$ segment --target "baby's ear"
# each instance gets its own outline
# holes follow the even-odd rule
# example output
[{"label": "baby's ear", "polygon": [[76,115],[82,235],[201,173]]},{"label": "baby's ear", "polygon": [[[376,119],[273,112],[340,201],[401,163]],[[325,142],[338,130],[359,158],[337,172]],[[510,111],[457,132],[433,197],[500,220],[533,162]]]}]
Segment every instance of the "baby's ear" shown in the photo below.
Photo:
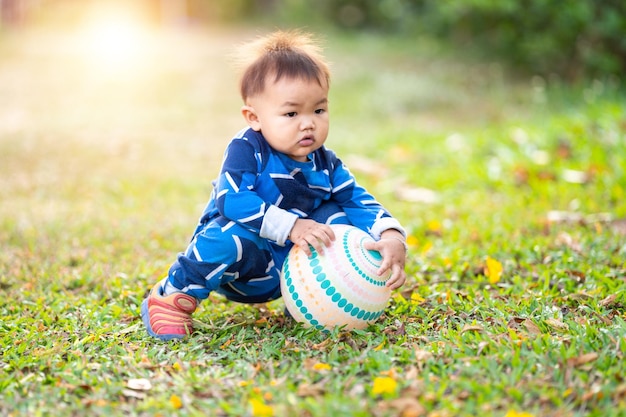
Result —
[{"label": "baby's ear", "polygon": [[246,122],[253,130],[257,131],[261,131],[261,124],[257,114],[253,107],[245,105],[241,107],[241,112]]}]

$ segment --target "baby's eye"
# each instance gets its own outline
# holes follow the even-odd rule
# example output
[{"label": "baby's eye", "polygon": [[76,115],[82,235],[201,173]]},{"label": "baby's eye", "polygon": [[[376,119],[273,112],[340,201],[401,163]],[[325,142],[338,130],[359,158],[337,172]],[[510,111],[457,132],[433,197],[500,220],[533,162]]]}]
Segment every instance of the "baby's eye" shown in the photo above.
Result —
[{"label": "baby's eye", "polygon": [[284,115],[290,118],[294,117],[296,116],[296,112],[289,112]]},{"label": "baby's eye", "polygon": [[319,108],[321,109],[316,109],[315,112],[317,114],[322,114],[327,110],[323,108]]}]

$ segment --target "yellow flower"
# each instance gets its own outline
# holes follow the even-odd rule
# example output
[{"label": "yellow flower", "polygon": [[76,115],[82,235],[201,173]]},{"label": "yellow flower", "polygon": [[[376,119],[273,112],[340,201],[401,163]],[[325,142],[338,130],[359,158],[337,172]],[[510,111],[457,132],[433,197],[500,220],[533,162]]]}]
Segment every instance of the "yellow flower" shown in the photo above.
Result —
[{"label": "yellow flower", "polygon": [[502,264],[498,261],[490,257],[487,257],[486,262],[485,274],[488,278],[490,283],[493,284],[497,283],[500,280],[503,270]]},{"label": "yellow flower", "polygon": [[505,417],[534,417],[534,415],[530,413],[524,412],[519,412],[515,410],[510,410],[506,413]]},{"label": "yellow flower", "polygon": [[416,304],[420,304],[424,302],[426,300],[421,295],[416,292],[413,292],[410,297],[412,302]]},{"label": "yellow flower", "polygon": [[437,233],[441,233],[442,227],[442,223],[437,220],[432,220],[427,223],[427,227],[430,232]]},{"label": "yellow flower", "polygon": [[274,417],[274,411],[272,407],[266,404],[260,400],[254,398],[249,400],[249,403],[252,409],[252,416],[257,417]]},{"label": "yellow flower", "polygon": [[406,241],[407,245],[412,247],[418,245],[419,241],[417,237],[413,235],[409,235],[406,237]]},{"label": "yellow flower", "polygon": [[172,394],[172,395],[169,400],[171,405],[176,409],[179,409],[183,407],[183,403],[181,398],[175,394]]},{"label": "yellow flower", "polygon": [[328,364],[319,362],[319,363],[314,364],[312,368],[316,371],[329,371],[333,368]]},{"label": "yellow flower", "polygon": [[390,377],[386,376],[384,377],[376,377],[373,382],[372,394],[376,395],[393,394],[395,393],[397,388],[397,384],[396,380]]}]

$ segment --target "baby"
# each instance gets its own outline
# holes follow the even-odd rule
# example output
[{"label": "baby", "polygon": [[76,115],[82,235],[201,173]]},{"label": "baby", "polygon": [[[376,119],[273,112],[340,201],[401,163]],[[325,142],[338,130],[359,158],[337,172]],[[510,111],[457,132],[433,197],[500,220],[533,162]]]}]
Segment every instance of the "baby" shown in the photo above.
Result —
[{"label": "baby", "polygon": [[155,285],[141,307],[142,318],[149,334],[162,340],[181,338],[193,332],[191,316],[201,301],[214,291],[233,301],[245,303],[266,302],[280,297],[280,271],[290,249],[296,244],[310,255],[312,248],[321,253],[335,238],[331,224],[351,224],[370,234],[376,240],[367,244],[366,249],[379,251],[383,257],[379,275],[392,270],[387,286],[395,290],[404,284],[406,277],[404,268],[406,255],[405,232],[400,223],[360,185],[334,152],[324,146],[329,130],[329,94],[330,71],[311,35],[279,31],[250,43],[243,50],[247,59],[240,84],[243,105],[241,112],[248,126],[237,134],[227,146],[219,176],[214,183],[212,194],[186,251],[178,256],[164,279]]}]

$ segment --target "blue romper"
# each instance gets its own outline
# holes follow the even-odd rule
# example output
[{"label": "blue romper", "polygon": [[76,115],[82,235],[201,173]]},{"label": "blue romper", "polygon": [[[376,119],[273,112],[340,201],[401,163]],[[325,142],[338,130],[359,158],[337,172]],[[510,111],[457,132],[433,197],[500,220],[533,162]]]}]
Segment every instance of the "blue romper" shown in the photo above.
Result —
[{"label": "blue romper", "polygon": [[249,303],[266,302],[280,297],[280,273],[284,260],[294,243],[287,239],[297,218],[307,218],[328,224],[351,224],[367,232],[378,241],[382,232],[391,228],[404,232],[398,221],[362,187],[357,184],[354,177],[333,152],[324,147],[310,154],[308,162],[298,162],[272,149],[260,133],[248,128],[240,131],[227,147],[218,179],[214,181],[212,194],[186,251],[180,254],[169,270],[167,279],[172,286],[201,300],[207,298],[212,290],[233,301]]}]

